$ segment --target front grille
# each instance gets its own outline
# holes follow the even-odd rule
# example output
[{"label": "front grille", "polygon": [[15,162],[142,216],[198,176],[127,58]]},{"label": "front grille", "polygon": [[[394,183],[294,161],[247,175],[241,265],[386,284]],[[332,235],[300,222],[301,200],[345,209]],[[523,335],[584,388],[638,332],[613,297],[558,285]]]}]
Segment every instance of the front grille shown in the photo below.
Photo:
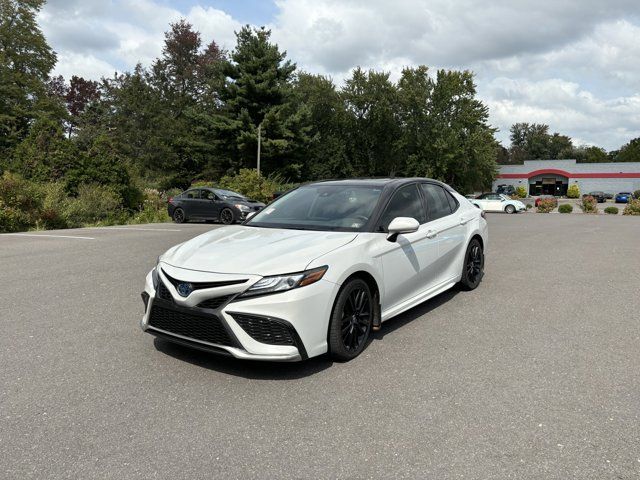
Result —
[{"label": "front grille", "polygon": [[[213,288],[241,284],[247,282],[247,279],[240,279],[236,280],[232,280],[212,282],[189,282],[192,286],[194,290]],[[164,276],[177,288],[178,284],[183,283],[183,282],[174,278],[170,276],[163,270]]]},{"label": "front grille", "polygon": [[234,295],[228,295],[226,296],[222,296],[205,300],[197,305],[199,308],[216,309],[227,303]]},{"label": "front grille", "polygon": [[154,304],[150,314],[149,325],[159,329],[193,339],[226,346],[234,346],[234,343],[226,329],[219,318],[213,315],[199,315],[171,309]]},{"label": "front grille", "polygon": [[157,297],[162,299],[164,300],[173,301],[173,298],[171,294],[167,288],[163,283],[162,281],[158,281]]},{"label": "front grille", "polygon": [[276,345],[296,345],[291,332],[291,327],[284,323],[275,319],[233,313],[233,316],[237,323],[255,340],[261,343]]}]

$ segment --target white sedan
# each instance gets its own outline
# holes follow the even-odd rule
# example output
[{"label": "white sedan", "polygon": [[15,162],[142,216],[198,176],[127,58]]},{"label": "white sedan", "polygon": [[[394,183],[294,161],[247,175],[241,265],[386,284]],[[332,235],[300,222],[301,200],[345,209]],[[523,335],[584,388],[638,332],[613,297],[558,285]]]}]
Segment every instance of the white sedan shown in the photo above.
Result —
[{"label": "white sedan", "polygon": [[380,329],[383,322],[458,284],[468,290],[476,288],[482,280],[488,233],[484,213],[447,185],[428,179],[374,179],[331,181],[306,185],[287,193],[240,225],[218,228],[172,248],[159,257],[156,267],[147,275],[143,297],[145,313],[141,323],[142,330],[170,341],[243,359],[294,361],[316,356],[327,352],[338,361],[351,360],[367,346],[372,330]]},{"label": "white sedan", "polygon": [[511,214],[523,211],[526,211],[526,205],[522,202],[518,200],[514,200],[503,194],[491,193],[487,193],[481,195],[474,199],[470,199],[471,202],[479,208],[487,212],[503,212]]}]

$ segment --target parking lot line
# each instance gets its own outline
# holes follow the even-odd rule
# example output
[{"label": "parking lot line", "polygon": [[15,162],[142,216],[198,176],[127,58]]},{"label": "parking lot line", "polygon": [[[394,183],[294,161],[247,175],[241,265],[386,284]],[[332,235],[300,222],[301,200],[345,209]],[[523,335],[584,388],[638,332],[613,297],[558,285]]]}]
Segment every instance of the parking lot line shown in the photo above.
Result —
[{"label": "parking lot line", "polygon": [[79,239],[86,240],[95,240],[95,238],[91,237],[82,236],[62,235],[45,234],[29,233],[8,233],[3,235],[12,236],[17,236],[36,237],[59,238]]},{"label": "parking lot line", "polygon": [[107,227],[87,227],[84,229],[95,229],[116,230],[120,230],[143,231],[147,231],[168,232],[180,232],[180,229],[168,229],[148,228],[126,227],[121,227],[109,226]]}]

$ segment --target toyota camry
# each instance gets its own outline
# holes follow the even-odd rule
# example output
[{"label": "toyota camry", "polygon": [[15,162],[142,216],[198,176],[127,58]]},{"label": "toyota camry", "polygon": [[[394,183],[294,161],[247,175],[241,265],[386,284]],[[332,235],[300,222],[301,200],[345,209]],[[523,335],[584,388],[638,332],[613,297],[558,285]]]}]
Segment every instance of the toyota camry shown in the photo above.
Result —
[{"label": "toyota camry", "polygon": [[242,359],[294,361],[329,353],[335,360],[346,361],[358,356],[369,343],[372,331],[380,329],[383,322],[459,284],[465,290],[475,289],[482,280],[488,231],[483,212],[447,185],[430,179],[370,179],[327,181],[302,186],[285,194],[240,225],[217,228],[171,248],[158,258],[157,264],[147,276],[143,297],[145,313],[140,325],[144,331],[173,342]]}]

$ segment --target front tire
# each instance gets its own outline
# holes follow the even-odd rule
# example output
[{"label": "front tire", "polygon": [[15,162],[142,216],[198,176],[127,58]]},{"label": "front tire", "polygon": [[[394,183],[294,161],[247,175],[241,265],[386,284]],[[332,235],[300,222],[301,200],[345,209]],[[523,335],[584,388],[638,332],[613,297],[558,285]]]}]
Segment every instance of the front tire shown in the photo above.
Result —
[{"label": "front tire", "polygon": [[227,208],[224,208],[220,213],[220,222],[225,225],[229,225],[234,223],[235,219],[235,217],[234,213],[231,209]]},{"label": "front tire", "polygon": [[484,254],[482,246],[480,242],[477,238],[473,238],[469,244],[466,252],[463,266],[462,277],[460,283],[463,290],[472,291],[480,284],[484,274]]},{"label": "front tire", "polygon": [[344,285],[337,296],[331,316],[328,337],[328,344],[330,356],[336,361],[348,361],[358,356],[366,347],[371,333],[373,318],[375,313],[373,296],[367,283],[360,279],[353,279]]},{"label": "front tire", "polygon": [[178,208],[174,210],[173,215],[173,221],[178,224],[184,223],[186,221],[186,217],[183,210],[180,208]]},{"label": "front tire", "polygon": [[505,207],[505,211],[507,214],[511,214],[515,213],[516,210],[514,206],[512,205],[508,205]]}]

